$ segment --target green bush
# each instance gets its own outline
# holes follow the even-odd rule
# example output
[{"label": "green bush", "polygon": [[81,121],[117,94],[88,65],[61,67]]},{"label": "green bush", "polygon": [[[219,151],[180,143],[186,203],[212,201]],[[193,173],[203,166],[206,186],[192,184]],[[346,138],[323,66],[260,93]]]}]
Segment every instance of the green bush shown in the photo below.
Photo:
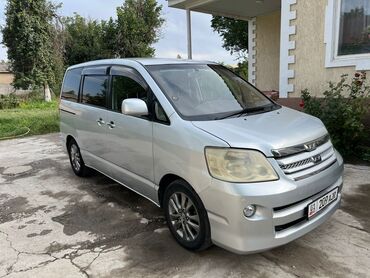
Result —
[{"label": "green bush", "polygon": [[368,136],[364,126],[363,121],[369,110],[370,98],[370,87],[367,83],[366,72],[356,73],[354,77],[349,81],[348,75],[343,75],[338,83],[330,82],[329,87],[323,94],[325,98],[319,98],[313,97],[307,89],[302,91],[302,96],[305,112],[321,119],[330,133],[333,144],[344,156],[356,155],[361,149]]},{"label": "green bush", "polygon": [[22,109],[46,109],[51,108],[58,109],[58,102],[59,98],[53,98],[51,102],[44,101],[43,91],[38,90],[34,90],[29,93],[24,95],[17,95],[13,93],[8,95],[0,95],[0,110],[9,109],[21,108]]},{"label": "green bush", "polygon": [[0,109],[10,109],[15,108],[19,106],[20,101],[17,96],[13,93],[10,94],[5,96],[6,95],[0,95]]}]

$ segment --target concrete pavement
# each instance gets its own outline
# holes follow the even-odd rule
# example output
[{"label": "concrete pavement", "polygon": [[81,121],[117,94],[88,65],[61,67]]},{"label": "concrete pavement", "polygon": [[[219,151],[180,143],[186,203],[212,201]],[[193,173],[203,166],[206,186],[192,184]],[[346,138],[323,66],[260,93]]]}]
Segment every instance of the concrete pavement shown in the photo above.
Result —
[{"label": "concrete pavement", "polygon": [[243,256],[235,255],[217,247],[213,247],[201,253],[191,253],[180,247],[173,239],[166,227],[162,211],[150,202],[100,174],[84,179],[76,177],[70,168],[69,162],[59,142],[58,134],[46,135],[0,142],[0,277],[189,277],[370,277],[370,167],[346,165],[343,205],[328,222],[309,234],[285,246],[259,254]]}]

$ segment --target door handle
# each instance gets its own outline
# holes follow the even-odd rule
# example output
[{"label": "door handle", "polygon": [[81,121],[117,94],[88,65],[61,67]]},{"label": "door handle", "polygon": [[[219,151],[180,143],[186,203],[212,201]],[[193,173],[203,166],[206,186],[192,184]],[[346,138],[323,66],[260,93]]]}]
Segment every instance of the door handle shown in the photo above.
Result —
[{"label": "door handle", "polygon": [[105,124],[105,123],[102,118],[99,118],[97,121],[98,126],[101,126]]},{"label": "door handle", "polygon": [[107,123],[108,127],[111,129],[115,128],[115,123],[113,121],[109,121],[111,122]]}]

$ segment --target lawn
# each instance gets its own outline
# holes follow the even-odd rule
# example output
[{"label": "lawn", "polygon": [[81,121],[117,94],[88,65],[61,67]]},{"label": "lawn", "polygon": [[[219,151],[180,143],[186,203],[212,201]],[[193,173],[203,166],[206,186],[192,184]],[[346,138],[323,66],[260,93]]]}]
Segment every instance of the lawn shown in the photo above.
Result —
[{"label": "lawn", "polygon": [[14,137],[26,135],[34,135],[50,133],[59,131],[59,121],[58,102],[55,101],[48,103],[41,101],[33,101],[31,102],[25,102],[20,104],[20,107],[13,109],[6,109],[0,110],[0,140],[13,138]]}]

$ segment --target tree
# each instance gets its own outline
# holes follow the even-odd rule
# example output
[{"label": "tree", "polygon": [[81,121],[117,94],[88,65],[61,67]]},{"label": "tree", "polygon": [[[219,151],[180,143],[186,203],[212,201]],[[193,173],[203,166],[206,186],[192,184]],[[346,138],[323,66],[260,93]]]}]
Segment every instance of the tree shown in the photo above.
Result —
[{"label": "tree", "polygon": [[117,30],[117,22],[111,18],[107,21],[103,21],[101,22],[102,30],[102,41],[104,42],[102,52],[104,57],[107,57],[114,58],[118,57],[117,50],[116,42]]},{"label": "tree", "polygon": [[66,34],[65,55],[66,64],[71,65],[93,60],[105,58],[145,57],[154,55],[154,49],[151,45],[158,41],[160,29],[164,21],[161,17],[162,6],[157,4],[156,0],[126,0],[122,6],[117,8],[117,19],[110,18],[108,21],[100,21],[86,19],[77,14],[72,17],[65,18],[65,30]]},{"label": "tree", "polygon": [[105,58],[110,56],[110,53],[104,53],[103,28],[101,23],[96,20],[87,19],[77,14],[72,17],[67,17],[64,19],[65,31],[65,61],[68,66],[92,60],[100,59]]},{"label": "tree", "polygon": [[50,86],[55,94],[59,94],[60,92],[63,79],[65,70],[65,41],[66,41],[63,21],[60,17],[56,15],[53,26],[53,61],[52,66],[55,78],[55,82]]},{"label": "tree", "polygon": [[3,36],[3,43],[8,49],[8,56],[12,70],[16,76],[13,84],[15,88],[32,89],[38,87],[43,87],[45,100],[50,101],[51,97],[49,85],[55,83],[55,77],[53,69],[53,62],[54,58],[53,49],[53,42],[54,36],[52,22],[58,8],[59,7],[46,0],[8,0],[6,7],[6,21],[5,26],[2,30]]},{"label": "tree", "polygon": [[232,54],[236,53],[240,58],[245,58],[248,50],[248,21],[238,20],[234,19],[220,16],[214,16],[211,21],[211,25],[214,30],[215,31],[220,34],[223,39],[223,47],[227,50]]},{"label": "tree", "polygon": [[158,41],[160,29],[164,21],[161,15],[162,6],[157,4],[156,0],[126,0],[121,7],[117,7],[116,38],[116,44],[115,42],[117,56],[122,57],[146,57],[154,55],[155,50],[151,45]]},{"label": "tree", "polygon": [[234,72],[246,80],[248,80],[248,61],[241,61],[243,62],[239,62],[238,65],[234,70]]}]

